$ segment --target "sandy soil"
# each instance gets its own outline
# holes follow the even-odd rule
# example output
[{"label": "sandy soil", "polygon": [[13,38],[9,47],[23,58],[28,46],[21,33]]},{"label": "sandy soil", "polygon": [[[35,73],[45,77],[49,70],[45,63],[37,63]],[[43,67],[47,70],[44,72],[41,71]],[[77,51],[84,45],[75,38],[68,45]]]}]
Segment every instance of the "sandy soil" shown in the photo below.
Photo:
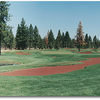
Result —
[{"label": "sandy soil", "polygon": [[10,72],[8,72],[0,73],[0,75],[7,76],[32,76],[47,75],[58,74],[70,72],[77,70],[83,69],[84,67],[88,67],[90,65],[100,64],[100,58],[89,58],[89,60],[84,61],[79,61],[84,63],[82,64],[73,65],[63,66],[57,66],[53,67],[55,66],[51,67],[53,66],[49,67],[45,67],[37,68],[26,69],[18,70]]}]

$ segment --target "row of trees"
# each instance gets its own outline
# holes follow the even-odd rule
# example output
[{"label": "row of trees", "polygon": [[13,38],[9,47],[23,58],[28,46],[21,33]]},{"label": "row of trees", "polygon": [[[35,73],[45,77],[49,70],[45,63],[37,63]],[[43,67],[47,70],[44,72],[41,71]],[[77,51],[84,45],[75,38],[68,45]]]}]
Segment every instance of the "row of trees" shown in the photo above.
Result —
[{"label": "row of trees", "polygon": [[75,39],[71,39],[71,38],[68,31],[64,32],[66,33],[62,32],[62,34],[60,30],[58,30],[58,33],[56,38],[54,38],[54,35],[52,30],[48,31],[46,36],[43,38],[42,39],[40,33],[39,35],[39,31],[36,25],[33,29],[33,27],[31,23],[29,27],[27,27],[27,25],[25,23],[24,19],[22,17],[22,20],[20,24],[18,26],[16,35],[15,39],[16,43],[16,49],[22,49],[22,50],[27,48],[32,49],[30,48],[38,49],[36,48],[40,49],[44,49],[43,48],[47,49],[51,49],[53,48],[57,49],[62,48],[72,48],[76,47],[80,49],[81,48],[99,48],[100,46],[100,40],[96,38],[98,37],[94,36],[93,40],[89,34],[89,37],[87,33],[85,36],[84,38],[84,36],[82,28],[82,23],[80,22],[77,30],[77,34]]},{"label": "row of trees", "polygon": [[23,50],[28,48],[31,49],[31,48],[38,49],[49,49],[56,48],[54,49],[65,48],[72,48],[77,47],[80,52],[80,48],[99,48],[100,46],[100,40],[95,36],[94,35],[93,40],[90,35],[87,34],[84,36],[82,28],[82,23],[80,22],[78,27],[76,37],[73,39],[71,39],[71,38],[68,31],[64,32],[66,33],[60,31],[59,29],[58,32],[58,33],[56,38],[55,38],[52,30],[48,31],[46,36],[43,38],[42,39],[40,33],[39,35],[39,31],[36,25],[33,29],[33,27],[31,23],[29,27],[26,24],[24,19],[22,17],[22,20],[20,24],[18,24],[16,35],[15,38],[12,32],[12,28],[8,26],[6,25],[8,24],[6,24],[9,18],[9,12],[8,14],[9,9],[9,5],[8,2],[2,1],[0,3],[0,55],[1,53],[1,46],[6,49],[7,48],[11,49],[14,48],[18,49],[19,50]]},{"label": "row of trees", "polygon": [[27,48],[31,49],[30,48],[38,49],[36,48],[43,49],[43,48],[48,49],[56,48],[57,49],[67,47],[72,47],[73,44],[70,37],[68,32],[61,34],[60,30],[58,31],[58,35],[56,39],[55,40],[54,35],[52,31],[53,30],[48,31],[47,36],[46,36],[43,38],[41,38],[41,37],[38,30],[37,26],[34,27],[34,29],[31,23],[29,27],[27,27],[27,25],[25,23],[24,19],[22,18],[21,24],[18,25],[17,31],[15,39],[16,43],[16,49],[22,49],[22,50]]},{"label": "row of trees", "polygon": [[5,27],[2,37],[2,47],[6,49],[8,48],[10,49],[14,48],[19,50],[23,50],[29,48],[30,51],[31,48],[38,49],[49,49],[56,48],[54,49],[65,48],[75,48],[73,47],[82,48],[99,48],[100,46],[100,40],[95,36],[94,35],[93,40],[90,35],[86,34],[84,37],[82,30],[82,25],[80,22],[79,25],[77,33],[76,38],[72,39],[71,38],[68,31],[64,32],[66,33],[60,31],[59,29],[58,32],[58,33],[56,38],[55,38],[52,30],[48,31],[46,36],[43,39],[39,33],[39,31],[36,25],[33,29],[33,27],[31,23],[29,27],[25,24],[25,21],[22,17],[22,20],[20,24],[18,24],[16,35],[15,39],[14,36],[12,32],[12,28],[7,26]]}]

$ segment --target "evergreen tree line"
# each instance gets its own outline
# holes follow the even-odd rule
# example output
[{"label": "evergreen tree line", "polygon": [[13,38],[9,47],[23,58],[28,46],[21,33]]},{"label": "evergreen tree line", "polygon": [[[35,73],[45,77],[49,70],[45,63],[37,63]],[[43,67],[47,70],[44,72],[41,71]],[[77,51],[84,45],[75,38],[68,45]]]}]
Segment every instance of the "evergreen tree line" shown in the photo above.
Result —
[{"label": "evergreen tree line", "polygon": [[[33,29],[32,23],[31,25],[30,23],[29,28],[26,24],[24,19],[22,17],[22,20],[20,24],[18,24],[17,30],[15,38],[14,37],[14,36],[12,32],[12,28],[11,28],[7,26],[5,26],[2,38],[2,47],[6,48],[5,49],[9,48],[10,49],[14,48],[20,50],[28,49],[30,50],[31,48],[38,49],[51,49],[56,48],[54,49],[65,48],[72,48],[76,47],[74,42],[75,40],[76,39],[71,39],[71,38],[68,31],[64,32],[66,33],[60,31],[59,29],[58,32],[56,39],[54,36],[54,34],[52,30],[48,31],[46,36],[43,39],[39,33],[39,31],[36,25]],[[93,40],[90,35],[86,34],[84,37],[84,38],[86,45],[82,46],[82,48],[96,48],[96,49],[100,47],[100,40],[95,36],[94,35]]]},{"label": "evergreen tree line", "polygon": [[[30,48],[39,49],[49,49],[56,48],[54,49],[65,48],[74,48],[75,46],[75,42],[74,44],[75,39],[71,39],[71,38],[68,31],[61,33],[61,31],[59,30],[56,38],[55,38],[52,30],[48,31],[47,35],[43,38],[42,39],[40,33],[39,35],[39,31],[36,25],[33,29],[33,27],[31,23],[29,27],[28,28],[24,21],[23,17],[20,25],[18,25],[16,36],[15,38],[16,44],[16,49],[20,49],[22,50],[27,48],[32,49]],[[86,45],[85,45],[81,48],[99,48],[100,46],[100,40],[95,36],[94,36],[93,40],[89,34],[89,37],[87,33],[84,38]]]},{"label": "evergreen tree line", "polygon": [[33,27],[31,23],[29,27],[26,24],[24,19],[22,17],[22,20],[20,24],[18,24],[16,35],[15,38],[12,31],[12,28],[7,25],[7,22],[10,18],[9,12],[9,8],[10,4],[9,3],[4,1],[0,1],[0,56],[1,54],[1,47],[7,49],[7,48],[11,49],[14,48],[19,50],[23,50],[28,48],[31,49],[31,48],[38,49],[49,49],[56,48],[54,49],[65,48],[72,48],[77,47],[80,52],[80,48],[96,48],[96,49],[100,47],[100,40],[95,36],[94,35],[93,40],[90,35],[87,34],[84,36],[82,28],[83,27],[81,22],[79,23],[76,36],[75,39],[71,39],[70,35],[69,34],[67,30],[64,34],[64,31],[63,33],[59,30],[56,38],[55,38],[52,30],[48,31],[47,35],[43,38],[42,39],[40,33],[39,35],[39,31],[36,25],[33,29]]},{"label": "evergreen tree line", "polygon": [[47,35],[43,38],[42,39],[40,33],[39,35],[39,31],[36,25],[33,29],[33,27],[31,23],[29,27],[27,27],[27,24],[26,26],[25,21],[22,17],[22,20],[20,24],[18,24],[17,32],[16,35],[15,39],[16,43],[16,49],[22,50],[25,49],[29,48],[30,50],[31,48],[38,49],[49,49],[56,48],[54,49],[64,48],[68,48],[66,47],[70,48],[74,47],[74,43],[73,42],[75,41],[71,40],[71,39],[68,32],[64,33],[66,34],[62,33],[62,35],[59,29],[58,34],[56,38],[55,38],[52,30],[48,31]]}]

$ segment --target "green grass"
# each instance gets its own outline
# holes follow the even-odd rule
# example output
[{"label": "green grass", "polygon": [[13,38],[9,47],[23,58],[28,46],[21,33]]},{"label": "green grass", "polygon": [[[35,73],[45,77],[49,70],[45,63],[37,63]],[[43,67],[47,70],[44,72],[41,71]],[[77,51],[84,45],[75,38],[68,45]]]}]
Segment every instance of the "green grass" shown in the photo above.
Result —
[{"label": "green grass", "polygon": [[86,69],[75,71],[69,73],[61,74],[52,75],[44,76],[16,76],[18,77],[10,76],[0,76],[0,96],[100,96],[100,64],[96,65],[94,65],[86,68]]},{"label": "green grass", "polygon": [[[40,67],[49,66],[47,67],[51,66],[66,65],[80,64],[81,63],[77,61],[85,60],[86,57],[82,58],[80,54],[76,54],[71,52],[71,51],[65,49],[62,49],[58,50],[32,50],[16,51],[18,52],[24,52],[32,54],[30,55],[17,55],[15,50],[14,52],[11,52],[3,53],[1,57],[0,55],[0,64],[5,63],[15,64],[14,66],[10,65],[12,66],[0,66],[0,72],[3,72],[17,70],[22,69],[33,68]],[[51,52],[53,53],[48,53]],[[46,55],[45,53],[46,51]]]},{"label": "green grass", "polygon": [[[84,68],[84,69],[71,72],[62,74],[51,75],[45,76],[0,76],[0,96],[100,96],[100,64],[95,65],[91,66]],[[12,52],[4,53],[0,57],[0,63],[4,62],[7,63],[17,63],[17,65],[13,66],[0,66],[0,72],[4,72],[9,71],[27,68],[31,68],[48,66],[67,65],[76,64],[80,63],[76,61],[86,60],[86,58],[100,57],[100,53],[98,52],[94,52],[93,50],[89,49],[82,50],[85,51],[91,51],[94,53],[90,54],[80,54],[73,52],[70,51],[70,49],[61,49],[57,51],[55,50],[26,50],[23,52],[27,52],[33,55],[16,55],[16,51]]]}]

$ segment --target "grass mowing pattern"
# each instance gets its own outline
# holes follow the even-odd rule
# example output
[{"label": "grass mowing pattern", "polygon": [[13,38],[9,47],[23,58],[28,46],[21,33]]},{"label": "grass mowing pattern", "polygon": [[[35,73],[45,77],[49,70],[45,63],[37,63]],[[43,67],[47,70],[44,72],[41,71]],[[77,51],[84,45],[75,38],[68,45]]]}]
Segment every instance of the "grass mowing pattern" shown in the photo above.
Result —
[{"label": "grass mowing pattern", "polygon": [[[4,62],[17,64],[19,65],[11,66],[0,67],[0,72],[12,71],[21,69],[34,68],[38,67],[51,66],[66,65],[80,64],[81,63],[76,61],[86,60],[84,56],[84,58],[80,57],[80,54],[72,54],[74,53],[68,54],[63,54],[63,52],[67,52],[66,53],[68,52],[64,49],[60,49],[62,50],[54,51],[56,50],[52,50],[50,51],[54,52],[53,54],[43,54],[43,52],[48,52],[49,50],[48,51],[46,50],[40,51],[42,50],[32,50],[16,51],[19,52],[25,52],[33,55],[17,55],[15,51],[13,52],[7,52],[2,54],[2,56],[0,56],[0,63]],[[58,52],[60,52],[60,54],[58,53],[59,54],[54,54],[57,51]]]},{"label": "grass mowing pattern", "polygon": [[[11,76],[0,76],[0,96],[100,96],[100,64],[98,64],[86,68],[82,70],[75,71],[65,74],[60,74],[44,76],[15,76],[17,77]],[[45,54],[41,53],[43,52],[41,51],[30,51],[27,50],[23,52],[27,52],[32,53],[32,55],[26,56],[19,55],[15,55],[15,52],[11,53],[5,53],[1,56],[0,57],[0,61],[4,61],[20,62],[21,64],[14,66],[6,66],[0,67],[0,71],[7,71],[19,69],[24,68],[29,68],[40,67],[45,66],[49,64],[55,63],[55,66],[58,62],[60,64],[66,61],[70,62],[71,61],[78,61],[85,60],[85,58],[89,58],[100,57],[100,53],[94,53],[86,55],[84,54],[79,54],[75,53],[67,54]],[[67,50],[63,49],[58,52],[67,52]],[[38,65],[40,64],[45,64],[41,66]],[[44,52],[46,52],[46,50],[43,51]],[[56,56],[56,60],[55,58],[54,56]],[[70,52],[69,49],[68,52]],[[53,53],[53,50],[52,51]],[[55,50],[54,51],[55,53]]]},{"label": "grass mowing pattern", "polygon": [[44,76],[34,76],[28,77],[20,76],[14,77],[4,76],[0,76],[0,96],[100,96],[100,64],[96,65],[94,65],[86,68],[86,69],[76,71],[65,74],[60,74]]}]

